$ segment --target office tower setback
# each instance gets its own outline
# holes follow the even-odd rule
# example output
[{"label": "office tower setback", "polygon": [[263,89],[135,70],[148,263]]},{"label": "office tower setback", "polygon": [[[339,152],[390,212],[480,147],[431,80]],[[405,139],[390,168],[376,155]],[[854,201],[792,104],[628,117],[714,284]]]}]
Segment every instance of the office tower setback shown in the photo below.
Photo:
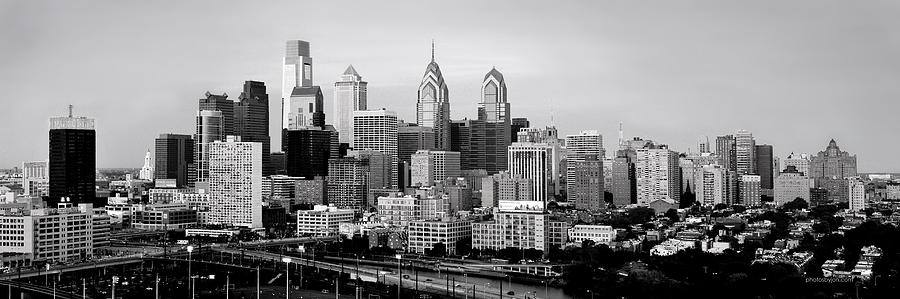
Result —
[{"label": "office tower setback", "polygon": [[518,132],[522,129],[531,127],[528,118],[511,118],[511,128],[510,130],[511,142],[520,142],[518,139]]},{"label": "office tower setback", "polygon": [[315,127],[320,128],[325,127],[324,100],[320,86],[311,86],[309,87],[295,87],[289,97],[284,100],[283,109],[283,125],[282,129],[292,130]]},{"label": "office tower setback", "polygon": [[775,171],[773,149],[772,145],[756,145],[755,153],[756,167],[756,171],[754,172],[760,176],[760,188],[769,190],[773,189],[774,171]]},{"label": "office tower setback", "polygon": [[585,161],[587,156],[595,156],[596,159],[601,159],[606,155],[603,146],[602,136],[597,130],[586,130],[574,135],[567,135],[565,141],[565,146],[567,151],[566,158],[566,187],[569,200],[573,202],[574,198],[571,190],[575,189],[576,178],[575,166],[580,162]]},{"label": "office tower setback", "polygon": [[694,185],[692,185],[696,200],[701,205],[711,207],[717,204],[727,204],[726,193],[726,170],[719,165],[714,164],[712,165],[696,166],[696,171],[693,172],[694,178]]},{"label": "office tower setback", "polygon": [[195,158],[194,150],[195,150],[194,140],[190,135],[168,134],[160,134],[155,141],[155,180],[173,180],[178,188],[182,188],[193,185],[195,178],[194,160]]},{"label": "office tower setback", "polygon": [[273,175],[275,170],[271,168],[270,160],[271,158],[271,150],[269,128],[269,103],[265,83],[256,81],[245,81],[238,101],[234,102],[234,135],[239,136],[243,142],[258,142],[262,143],[262,153],[263,175]]},{"label": "office tower setback", "polygon": [[213,94],[207,91],[204,98],[199,99],[199,106],[198,111],[220,111],[222,119],[221,121],[222,127],[222,132],[223,136],[234,135],[234,109],[235,103],[228,99],[228,95],[224,93],[220,95]]},{"label": "office tower setback", "polygon": [[845,151],[841,151],[833,138],[824,151],[819,152],[816,156],[811,157],[809,165],[810,168],[808,176],[813,179],[828,178],[843,179],[857,176],[857,159],[855,155],[852,155]]},{"label": "office tower setback", "polygon": [[451,150],[450,131],[450,113],[449,92],[439,67],[435,60],[432,52],[432,59],[428,66],[418,89],[417,106],[417,124],[420,126],[433,128],[435,135],[435,143],[434,148],[440,150]]},{"label": "office tower setback", "polygon": [[262,144],[255,142],[241,142],[239,137],[229,136],[225,142],[221,141],[209,143],[207,147],[209,151],[209,184],[210,202],[209,223],[230,226],[240,226],[252,228],[262,228],[262,169],[261,160]]},{"label": "office tower setback", "polygon": [[70,203],[74,204],[91,203],[97,206],[105,206],[105,200],[97,202],[95,193],[96,165],[96,132],[94,126],[94,119],[83,117],[74,117],[70,105],[68,117],[55,117],[50,119],[48,176],[49,182],[49,195],[48,206],[55,206],[63,198],[67,198]]},{"label": "office tower setback", "polygon": [[552,173],[553,166],[552,147],[545,143],[517,142],[509,146],[509,172],[511,177],[527,179],[533,182],[532,197],[531,201],[539,201],[543,203],[544,209],[555,189]]},{"label": "office tower setback", "polygon": [[48,196],[49,192],[49,176],[48,161],[35,161],[31,162],[24,162],[22,169],[22,186],[25,196],[33,196],[37,197]]},{"label": "office tower setback", "polygon": [[328,176],[328,160],[331,155],[331,132],[325,130],[314,128],[307,129],[287,130],[283,131],[285,144],[283,144],[286,157],[286,171],[288,176],[301,177],[308,179],[318,176]]},{"label": "office tower setback", "polygon": [[353,144],[353,111],[363,110],[367,110],[367,84],[357,72],[351,64],[340,77],[339,81],[334,83],[334,96],[332,121],[340,136],[339,143]]},{"label": "office tower setback", "polygon": [[643,148],[636,150],[636,154],[635,169],[637,185],[637,204],[648,205],[654,201],[661,200],[671,204],[677,204],[680,200],[681,191],[679,173],[678,154],[666,148],[651,149]]},{"label": "office tower setback", "polygon": [[286,51],[283,61],[282,102],[289,99],[295,87],[312,87],[312,59],[310,56],[310,47],[308,42],[300,40],[288,40],[286,43]]},{"label": "office tower setback", "polygon": [[208,144],[218,141],[224,140],[226,135],[224,132],[224,120],[222,111],[200,110],[197,115],[196,122],[196,132],[194,136],[194,144],[195,148],[194,153],[194,160],[196,167],[196,180],[200,182],[206,182],[209,177],[209,153],[207,149]]},{"label": "office tower setback", "polygon": [[507,169],[507,148],[511,142],[511,134],[510,105],[507,101],[507,88],[502,74],[494,68],[485,75],[482,85],[482,100],[478,108],[478,120],[477,125],[472,127],[470,148],[471,154],[468,159],[472,160],[467,169],[485,169],[490,175]]},{"label": "office tower setback", "polygon": [[430,186],[436,183],[441,182],[449,178],[456,178],[460,176],[460,152],[444,151],[420,150],[411,157],[411,186]]},{"label": "office tower setback", "polygon": [[754,174],[756,171],[756,156],[755,152],[756,148],[755,141],[751,133],[745,130],[738,130],[734,136],[735,140],[735,159],[737,173],[741,175],[746,174]]},{"label": "office tower setback", "polygon": [[572,187],[567,190],[569,201],[574,201],[576,209],[592,211],[598,211],[607,207],[604,201],[604,184],[603,161],[597,158],[600,156],[596,154],[586,154],[578,161],[569,163],[572,176],[569,178],[568,185]]},{"label": "office tower setback", "polygon": [[398,119],[396,114],[392,111],[381,109],[382,110],[354,111],[354,139],[353,148],[359,150],[373,150],[378,151],[391,158],[391,183],[395,188],[399,185],[398,178]]}]

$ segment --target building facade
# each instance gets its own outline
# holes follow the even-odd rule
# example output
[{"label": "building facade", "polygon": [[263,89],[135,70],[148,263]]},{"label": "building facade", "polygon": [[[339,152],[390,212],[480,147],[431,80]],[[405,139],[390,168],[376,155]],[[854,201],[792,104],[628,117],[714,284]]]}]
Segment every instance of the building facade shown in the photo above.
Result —
[{"label": "building facade", "polygon": [[450,111],[449,92],[439,67],[432,55],[432,59],[426,68],[424,76],[418,88],[417,107],[417,115],[416,122],[419,126],[432,128],[435,133],[435,142],[434,149],[443,150],[451,150],[450,139]]},{"label": "building facade", "polygon": [[90,203],[99,206],[105,205],[105,199],[101,202],[96,199],[95,189],[96,169],[96,132],[94,126],[94,119],[83,117],[73,117],[70,109],[69,117],[56,117],[50,119],[48,172],[49,196],[48,205],[53,206],[63,198],[67,198],[73,204]]},{"label": "building facade", "polygon": [[194,140],[190,135],[168,134],[161,134],[155,141],[155,179],[163,179],[174,180],[177,187],[185,187],[193,184],[196,179],[195,175],[194,157]]},{"label": "building facade", "polygon": [[354,123],[353,116],[353,111],[363,110],[367,110],[367,84],[357,72],[351,64],[340,77],[339,81],[334,83],[334,91],[333,114],[332,121],[339,134],[340,143],[352,144],[354,140],[353,133],[353,127]]},{"label": "building facade", "polygon": [[209,182],[210,204],[209,223],[256,228],[262,227],[262,170],[261,159],[262,144],[255,142],[240,142],[238,137],[229,136],[225,142],[220,141],[208,144],[209,154]]},{"label": "building facade", "polygon": [[390,167],[391,171],[390,182],[395,189],[398,185],[398,171],[397,166],[399,161],[398,152],[398,119],[395,112],[383,109],[378,110],[360,111],[354,111],[354,137],[353,148],[357,150],[372,150],[380,152],[391,159],[391,163]]}]

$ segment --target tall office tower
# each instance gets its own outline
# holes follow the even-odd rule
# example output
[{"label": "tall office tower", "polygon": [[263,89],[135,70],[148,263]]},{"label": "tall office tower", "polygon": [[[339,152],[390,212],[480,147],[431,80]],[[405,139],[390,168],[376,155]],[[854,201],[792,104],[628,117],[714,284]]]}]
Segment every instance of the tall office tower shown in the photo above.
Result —
[{"label": "tall office tower", "polygon": [[469,169],[485,169],[490,175],[507,169],[507,148],[511,142],[511,132],[510,105],[507,101],[507,88],[502,74],[493,67],[485,76],[482,85],[482,100],[478,108],[478,119],[480,123],[480,132],[476,135],[480,138],[473,138],[472,149],[476,158],[474,168]]},{"label": "tall office tower", "polygon": [[393,185],[391,180],[392,162],[390,156],[374,150],[353,150],[348,152],[348,156],[365,162],[368,177],[367,186],[369,193],[369,200],[374,200],[372,190],[379,190],[392,189]]},{"label": "tall office tower", "polygon": [[809,165],[810,167],[808,176],[813,179],[830,178],[842,179],[857,176],[857,160],[856,155],[852,155],[845,151],[841,151],[836,142],[832,139],[826,149],[811,157]]},{"label": "tall office tower", "polygon": [[727,204],[726,193],[726,170],[720,165],[713,164],[713,165],[696,166],[696,171],[693,172],[695,184],[692,186],[697,202],[704,206],[712,206],[723,203]]},{"label": "tall office tower", "polygon": [[602,135],[596,130],[585,130],[575,135],[567,135],[565,141],[565,147],[567,151],[566,158],[566,187],[569,201],[573,201],[574,196],[570,191],[574,189],[576,181],[575,165],[580,162],[585,161],[585,157],[592,155],[602,159],[605,155],[605,151],[603,147]]},{"label": "tall office tower", "polygon": [[352,144],[354,139],[353,136],[353,111],[362,110],[367,110],[367,84],[357,72],[351,64],[340,77],[339,81],[334,83],[334,97],[332,121],[340,136],[340,143]]},{"label": "tall office tower", "polygon": [[440,150],[451,150],[450,127],[450,113],[449,92],[439,67],[435,60],[432,52],[432,60],[428,65],[424,76],[418,89],[417,106],[417,124],[421,126],[433,128],[435,133],[435,143],[434,148]]},{"label": "tall office tower", "polygon": [[755,151],[756,171],[753,173],[759,174],[761,178],[760,188],[770,190],[773,188],[774,172],[774,158],[772,145],[756,145]]},{"label": "tall office tower", "polygon": [[242,142],[258,142],[262,143],[262,152],[263,174],[268,175],[274,174],[274,169],[272,169],[270,164],[271,154],[271,149],[269,129],[269,103],[265,83],[256,81],[245,81],[238,101],[234,103],[234,135],[241,136]]},{"label": "tall office tower", "polygon": [[401,122],[398,129],[398,158],[400,162],[411,162],[411,156],[420,150],[429,150],[434,148],[434,132],[432,128],[428,127],[422,127],[412,123]]},{"label": "tall office tower", "polygon": [[[324,130],[330,132],[330,143],[331,145],[330,158],[337,158],[341,157],[341,153],[342,143],[338,140],[340,139],[339,134],[336,128],[333,125],[327,124],[324,126]],[[344,147],[344,153],[349,146],[349,144]]]},{"label": "tall office tower", "polygon": [[153,158],[150,151],[148,150],[145,155],[144,160],[143,166],[139,172],[139,179],[144,180],[148,180],[152,181],[154,178],[153,174],[154,170]]},{"label": "tall office tower", "polygon": [[800,172],[793,166],[787,166],[774,181],[774,203],[779,206],[783,205],[785,203],[792,201],[796,198],[801,198],[810,202],[810,195],[809,178],[804,174]]},{"label": "tall office tower", "polygon": [[411,158],[411,186],[431,186],[439,182],[442,182],[448,178],[456,178],[460,176],[460,153],[451,151],[419,150]]},{"label": "tall office tower", "polygon": [[655,201],[660,200],[664,201],[670,204],[677,204],[680,200],[680,173],[678,165],[678,153],[664,147],[656,149],[649,149],[645,148],[636,150],[635,172],[636,176],[637,200],[638,204],[647,205]]},{"label": "tall office tower", "polygon": [[610,189],[613,196],[613,203],[615,206],[620,208],[636,202],[636,193],[635,170],[633,160],[627,156],[623,155],[613,159],[611,184]]},{"label": "tall office tower", "polygon": [[368,161],[351,157],[341,158],[328,160],[329,174],[326,185],[327,203],[334,205],[339,208],[353,209],[359,211],[367,211],[368,206],[366,202],[368,188],[369,172]]},{"label": "tall office tower", "polygon": [[331,154],[331,132],[316,128],[307,128],[309,129],[289,130],[285,130],[283,134],[286,142],[283,146],[285,150],[287,176],[302,177],[306,179],[311,179],[317,176],[328,176],[328,160]]},{"label": "tall office tower", "polygon": [[312,86],[310,87],[295,87],[289,97],[284,100],[282,111],[282,120],[283,118],[282,130],[291,130],[314,127],[323,128],[325,125],[325,118],[323,105],[324,99],[320,86]]},{"label": "tall office tower", "polygon": [[739,188],[740,192],[740,203],[747,206],[759,206],[761,203],[761,184],[762,180],[760,175],[741,175],[740,180],[740,184]]},{"label": "tall office tower", "polygon": [[477,159],[471,156],[475,153],[472,149],[473,130],[473,120],[465,119],[461,120],[455,120],[451,121],[451,151],[461,152],[461,168],[466,170],[475,169],[475,160]]},{"label": "tall office tower", "polygon": [[196,120],[196,132],[194,136],[194,144],[195,148],[194,153],[194,162],[196,166],[196,180],[200,182],[206,182],[209,177],[209,153],[207,149],[208,144],[218,141],[224,140],[226,135],[224,132],[224,113],[221,111],[202,110],[198,112]]},{"label": "tall office tower", "polygon": [[581,160],[573,163],[570,161],[571,178],[567,181],[570,187],[567,192],[570,201],[574,201],[576,209],[592,211],[598,211],[606,207],[604,200],[604,188],[603,161],[599,159],[597,154],[589,154],[582,157]]},{"label": "tall office tower", "polygon": [[354,137],[353,148],[359,150],[373,150],[378,151],[391,158],[391,184],[395,189],[398,185],[398,119],[396,113],[392,111],[383,109],[379,110],[354,111]]},{"label": "tall office tower", "polygon": [[49,182],[48,180],[49,176],[48,161],[35,161],[33,162],[24,162],[22,169],[22,185],[25,195],[30,196],[42,197],[43,196],[48,196],[49,188]]},{"label": "tall office tower", "polygon": [[96,163],[96,132],[94,126],[94,119],[83,117],[73,117],[72,112],[72,106],[69,106],[69,115],[65,117],[55,117],[50,119],[49,142],[49,160],[48,164],[49,174],[49,195],[48,206],[55,206],[59,203],[61,198],[68,198],[72,204],[91,203],[98,207],[105,206],[105,201],[97,201],[95,193]]},{"label": "tall office tower", "polygon": [[216,95],[207,91],[204,98],[199,99],[199,106],[198,111],[220,111],[222,119],[221,122],[223,127],[222,132],[223,136],[234,135],[234,102],[228,99],[227,93],[223,93],[222,95]]},{"label": "tall office tower", "polygon": [[719,165],[722,165],[726,170],[733,171],[737,171],[736,158],[736,148],[735,139],[733,135],[726,135],[722,136],[718,136],[716,139],[716,153],[719,159]]},{"label": "tall office tower", "polygon": [[288,40],[286,43],[286,51],[283,62],[283,70],[282,101],[288,100],[293,92],[295,87],[312,87],[312,59],[310,56],[310,48],[308,42],[299,40]]},{"label": "tall office tower", "polygon": [[861,179],[857,178],[848,178],[849,210],[858,212],[867,208],[865,185],[867,185]]},{"label": "tall office tower", "polygon": [[518,138],[519,142],[546,143],[551,148],[552,174],[553,189],[552,191],[554,195],[559,195],[564,187],[560,184],[560,180],[565,180],[565,165],[562,163],[565,156],[563,152],[563,146],[564,140],[559,139],[558,132],[554,125],[543,128],[526,128],[519,131]]},{"label": "tall office tower", "polygon": [[209,186],[210,200],[209,223],[231,226],[240,226],[254,228],[262,228],[262,144],[257,142],[241,142],[239,137],[229,136],[225,142],[220,141],[209,143],[207,147],[209,151]]},{"label": "tall office tower", "polygon": [[155,172],[154,176],[157,181],[162,180],[172,180],[178,188],[182,188],[193,185],[196,179],[195,167],[195,147],[194,140],[190,135],[170,134],[160,134],[155,141]]},{"label": "tall office tower", "polygon": [[710,143],[709,140],[708,136],[705,136],[700,138],[698,142],[698,146],[699,152],[700,154],[711,153]]},{"label": "tall office tower", "polygon": [[553,148],[549,145],[544,143],[518,142],[510,145],[508,158],[509,172],[512,177],[528,179],[533,181],[532,201],[542,201],[544,209],[555,189],[553,177]]},{"label": "tall office tower", "polygon": [[755,140],[750,132],[745,130],[738,130],[735,136],[735,156],[736,170],[738,174],[754,174],[756,170]]},{"label": "tall office tower", "polygon": [[518,140],[518,132],[522,129],[531,127],[528,118],[511,118],[511,128],[510,130],[511,142],[525,142]]}]

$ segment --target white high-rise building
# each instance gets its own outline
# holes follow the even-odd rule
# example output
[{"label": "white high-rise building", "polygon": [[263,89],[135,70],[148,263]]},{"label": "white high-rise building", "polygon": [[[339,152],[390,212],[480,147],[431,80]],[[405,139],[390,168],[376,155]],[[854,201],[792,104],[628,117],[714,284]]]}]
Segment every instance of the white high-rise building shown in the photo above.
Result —
[{"label": "white high-rise building", "polygon": [[566,156],[566,189],[569,196],[569,200],[572,201],[572,191],[576,182],[575,171],[575,165],[579,162],[583,162],[588,155],[594,155],[599,159],[605,158],[605,151],[603,147],[602,135],[596,130],[585,130],[575,135],[567,135],[565,140]]},{"label": "white high-rise building", "polygon": [[637,183],[637,200],[638,204],[647,205],[657,200],[662,200],[670,204],[677,204],[680,199],[680,194],[679,161],[677,153],[666,148],[654,149],[641,148],[636,150],[635,174]]},{"label": "white high-rise building", "polygon": [[434,61],[434,57],[432,52],[432,59],[428,66],[418,89],[417,112],[417,124],[420,126],[433,128],[435,133],[435,143],[434,148],[440,150],[451,150],[450,139],[450,113],[449,92],[438,64]]},{"label": "white high-rise building", "polygon": [[239,137],[229,136],[226,142],[214,142],[207,145],[209,152],[209,180],[210,206],[209,223],[256,228],[262,227],[262,143],[252,142],[240,142]]},{"label": "white high-rise building", "polygon": [[735,142],[736,169],[738,174],[756,174],[756,166],[755,141],[752,135],[752,133],[746,130],[738,130],[734,136]]},{"label": "white high-rise building", "polygon": [[312,87],[312,59],[310,56],[310,47],[308,42],[300,40],[289,40],[286,44],[286,52],[284,57],[283,66],[282,100],[289,99],[295,87]]},{"label": "white high-rise building", "polygon": [[153,180],[154,168],[153,158],[149,150],[146,153],[144,160],[144,163],[139,173],[139,179],[146,180]]},{"label": "white high-rise building", "polygon": [[726,203],[726,184],[725,169],[717,164],[697,166],[693,170],[694,179],[693,192],[695,193],[697,202],[704,206],[713,206],[722,203]]},{"label": "white high-rise building", "polygon": [[218,141],[222,141],[225,137],[224,132],[224,121],[222,111],[202,110],[198,112],[196,120],[196,133],[194,137],[195,144],[194,157],[194,162],[196,166],[196,177],[198,182],[206,182],[209,177],[209,168],[208,161],[209,159],[208,144]]},{"label": "white high-rise building", "polygon": [[411,186],[430,186],[436,182],[440,182],[449,177],[455,178],[460,176],[460,152],[444,151],[420,150],[411,156]]},{"label": "white high-rise building", "polygon": [[796,198],[801,198],[809,202],[810,200],[810,185],[808,176],[803,173],[798,171],[795,166],[787,166],[774,181],[774,203],[779,206],[783,205],[785,203],[792,201]]},{"label": "white high-rise building", "polygon": [[353,112],[360,110],[367,110],[367,84],[357,72],[351,64],[340,77],[340,80],[334,83],[335,89],[332,116],[331,121],[339,133],[339,137],[340,143],[352,144],[354,140],[353,135]]},{"label": "white high-rise building", "polygon": [[511,177],[531,180],[533,182],[532,189],[533,201],[539,201],[543,202],[545,207],[548,202],[549,196],[553,194],[555,180],[553,180],[553,148],[549,145],[545,143],[517,142],[511,144],[508,149],[509,151],[508,157],[509,173]]},{"label": "white high-rise building", "polygon": [[378,151],[391,158],[391,186],[396,187],[398,183],[398,172],[397,168],[398,160],[398,119],[395,112],[383,109],[378,110],[353,111],[354,123],[354,137],[353,148],[357,150],[371,150]]},{"label": "white high-rise building", "polygon": [[849,198],[849,209],[856,212],[861,211],[867,208],[866,194],[865,189],[865,182],[858,178],[848,178]]}]

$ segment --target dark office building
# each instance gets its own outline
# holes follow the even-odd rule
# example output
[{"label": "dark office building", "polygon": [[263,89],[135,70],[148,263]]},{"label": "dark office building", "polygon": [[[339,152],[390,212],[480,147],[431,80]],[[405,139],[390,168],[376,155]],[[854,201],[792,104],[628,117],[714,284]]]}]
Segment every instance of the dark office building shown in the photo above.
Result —
[{"label": "dark office building", "polygon": [[736,144],[735,139],[733,135],[726,135],[722,136],[718,136],[716,140],[716,153],[719,158],[719,165],[723,166],[727,171],[737,171]]},{"label": "dark office building", "polygon": [[211,111],[222,111],[223,127],[223,136],[235,135],[234,124],[234,114],[235,103],[232,101],[227,99],[228,95],[225,93],[218,95],[213,94],[207,91],[204,98],[199,99],[199,107],[198,111],[208,110]]},{"label": "dark office building", "polygon": [[282,152],[277,152],[275,153],[271,153],[270,162],[270,168],[273,169],[273,174],[280,175],[287,175],[286,160],[286,154]]},{"label": "dark office building", "polygon": [[302,129],[300,130],[284,130],[286,165],[287,175],[297,177],[312,178],[316,176],[328,176],[328,160],[331,154],[331,132],[326,130],[316,129]]},{"label": "dark office building", "polygon": [[256,81],[245,81],[243,91],[239,97],[239,101],[234,102],[234,135],[241,136],[241,141],[246,142],[257,142],[262,143],[262,155],[263,175],[266,176],[276,173],[270,162],[271,156],[269,126],[269,103],[265,83]]},{"label": "dark office building", "polygon": [[511,121],[511,131],[510,129],[511,137],[511,142],[517,142],[517,135],[521,128],[528,128],[530,127],[530,123],[528,119],[526,118],[512,118]]},{"label": "dark office building", "polygon": [[761,176],[760,189],[773,189],[774,173],[773,149],[772,145],[756,145],[756,151],[755,149],[756,158],[755,158],[757,166],[756,173]]},{"label": "dark office building", "polygon": [[157,180],[175,180],[176,184],[179,188],[192,185],[195,180],[194,163],[194,141],[190,135],[170,134],[161,134],[155,141],[155,171],[154,178]]},{"label": "dark office building", "polygon": [[105,206],[105,200],[101,201],[97,200],[95,192],[96,168],[96,132],[94,128],[94,119],[82,117],[73,117],[70,109],[69,117],[58,117],[50,119],[49,143],[49,193],[48,206],[55,207],[61,198],[68,198],[73,205],[84,203],[91,203],[98,207]]}]

